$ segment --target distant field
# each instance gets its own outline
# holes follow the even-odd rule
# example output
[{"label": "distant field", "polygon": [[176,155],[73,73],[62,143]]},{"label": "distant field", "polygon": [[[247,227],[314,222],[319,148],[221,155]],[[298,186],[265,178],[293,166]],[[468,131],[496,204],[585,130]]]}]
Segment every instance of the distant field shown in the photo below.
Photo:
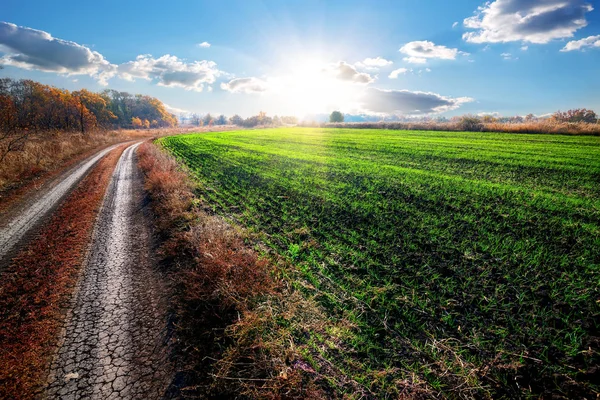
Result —
[{"label": "distant field", "polygon": [[296,284],[307,296],[314,296],[334,321],[347,321],[348,330],[331,329],[324,335],[298,333],[297,346],[304,348],[307,360],[317,353],[347,377],[379,396],[398,397],[404,383],[446,395],[512,397],[551,392],[569,397],[592,395],[600,388],[600,137],[335,129],[288,128],[195,134],[163,138],[158,141],[186,164],[198,177],[198,194],[219,213],[262,235],[267,246],[293,263],[301,272]]}]

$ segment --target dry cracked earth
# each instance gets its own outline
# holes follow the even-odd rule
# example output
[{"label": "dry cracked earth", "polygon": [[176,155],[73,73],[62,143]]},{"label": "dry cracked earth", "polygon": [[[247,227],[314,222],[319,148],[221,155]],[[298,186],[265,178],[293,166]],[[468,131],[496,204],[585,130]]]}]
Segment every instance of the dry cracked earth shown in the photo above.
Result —
[{"label": "dry cracked earth", "polygon": [[[152,255],[152,238],[149,212],[145,204],[141,173],[137,167],[135,151],[139,143],[127,147],[119,159],[107,191],[93,234],[87,258],[65,319],[54,359],[51,365],[47,385],[40,397],[54,399],[164,399],[173,376],[173,371],[169,358],[166,302],[167,291]],[[16,234],[23,236],[26,230],[19,225],[9,224],[6,229],[0,227],[0,238],[14,244],[20,238],[10,239],[9,227],[20,227]],[[74,173],[84,173],[107,152],[103,152],[89,160],[91,164],[83,163],[85,171],[76,168]],[[58,183],[66,193],[80,177],[69,174],[69,185]],[[49,200],[45,206],[48,212],[53,206]],[[33,226],[36,218],[30,218],[29,225]],[[37,219],[45,214],[37,211]],[[55,196],[53,201],[58,202],[61,196]]]}]

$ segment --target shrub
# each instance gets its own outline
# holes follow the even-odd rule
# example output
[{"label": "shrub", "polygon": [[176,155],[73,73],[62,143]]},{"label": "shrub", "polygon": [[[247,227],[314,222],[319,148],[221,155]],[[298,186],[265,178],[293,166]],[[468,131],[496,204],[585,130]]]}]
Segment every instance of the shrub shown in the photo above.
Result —
[{"label": "shrub", "polygon": [[482,131],[483,129],[483,124],[480,119],[476,116],[470,115],[465,115],[460,118],[459,125],[461,130],[468,131]]}]

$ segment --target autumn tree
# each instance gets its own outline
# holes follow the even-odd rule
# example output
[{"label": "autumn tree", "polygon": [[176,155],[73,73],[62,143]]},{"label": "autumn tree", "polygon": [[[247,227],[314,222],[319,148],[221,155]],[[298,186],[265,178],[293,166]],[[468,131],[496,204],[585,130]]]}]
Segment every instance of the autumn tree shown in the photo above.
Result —
[{"label": "autumn tree", "polygon": [[83,88],[82,90],[73,92],[72,95],[75,98],[78,105],[81,132],[84,133],[86,128],[107,128],[111,122],[117,119],[117,118],[108,107],[108,104],[106,98],[99,94],[91,92]]},{"label": "autumn tree", "polygon": [[132,127],[135,129],[137,129],[142,128],[143,124],[142,120],[140,118],[136,117],[132,117],[131,122]]},{"label": "autumn tree", "polygon": [[553,119],[559,122],[568,122],[577,123],[581,122],[588,123],[596,123],[598,120],[597,114],[593,111],[585,108],[579,109],[574,109],[563,112],[559,111],[555,112],[552,116]]}]

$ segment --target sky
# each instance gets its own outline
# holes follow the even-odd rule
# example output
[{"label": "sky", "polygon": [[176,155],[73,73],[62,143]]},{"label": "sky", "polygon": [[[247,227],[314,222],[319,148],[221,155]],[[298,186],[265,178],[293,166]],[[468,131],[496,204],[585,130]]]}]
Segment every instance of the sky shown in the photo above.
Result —
[{"label": "sky", "polygon": [[299,117],[338,110],[354,114],[421,116],[449,116],[466,114],[519,115],[543,115],[559,110],[584,107],[600,111],[600,2],[579,0],[427,0],[353,1],[272,0],[214,1],[92,1],[3,0],[0,14],[0,76],[31,79],[70,90],[87,89],[99,92],[107,88],[153,96],[163,101],[171,111],[249,116],[265,110],[269,115],[295,115]]}]

